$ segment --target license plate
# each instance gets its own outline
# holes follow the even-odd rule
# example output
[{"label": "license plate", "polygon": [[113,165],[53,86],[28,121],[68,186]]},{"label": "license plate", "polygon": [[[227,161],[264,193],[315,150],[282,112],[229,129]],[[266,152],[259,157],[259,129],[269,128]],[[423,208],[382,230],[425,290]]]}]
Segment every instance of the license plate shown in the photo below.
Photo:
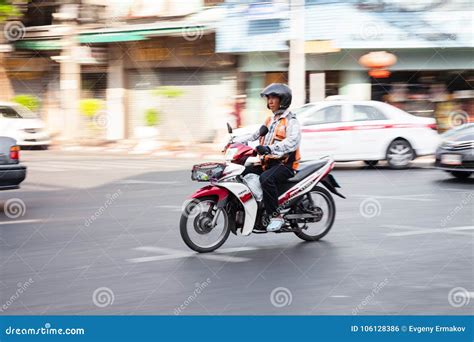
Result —
[{"label": "license plate", "polygon": [[453,154],[445,154],[441,156],[441,162],[442,164],[453,165],[460,165],[462,161],[461,159],[461,155]]}]

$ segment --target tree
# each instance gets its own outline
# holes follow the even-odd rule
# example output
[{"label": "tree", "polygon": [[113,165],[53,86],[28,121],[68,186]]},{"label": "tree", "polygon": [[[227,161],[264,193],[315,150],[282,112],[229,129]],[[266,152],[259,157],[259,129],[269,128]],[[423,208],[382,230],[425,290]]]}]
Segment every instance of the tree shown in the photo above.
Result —
[{"label": "tree", "polygon": [[0,23],[1,23],[8,19],[12,17],[17,17],[21,14],[17,7],[12,4],[11,1],[4,0],[0,0]]},{"label": "tree", "polygon": [[0,0],[0,89],[3,89],[0,93],[0,100],[6,100],[10,99],[13,95],[13,91],[9,80],[4,67],[4,53],[1,52],[1,46],[7,43],[4,36],[4,22],[9,19],[20,16],[21,14],[18,8],[14,5],[13,5],[11,0]]}]

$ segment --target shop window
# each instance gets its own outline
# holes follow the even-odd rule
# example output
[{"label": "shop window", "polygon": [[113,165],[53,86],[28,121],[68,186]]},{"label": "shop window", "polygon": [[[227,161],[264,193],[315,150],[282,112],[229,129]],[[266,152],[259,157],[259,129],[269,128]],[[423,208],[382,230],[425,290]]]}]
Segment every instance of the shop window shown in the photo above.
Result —
[{"label": "shop window", "polygon": [[353,108],[353,121],[359,121],[380,120],[386,120],[385,116],[381,111],[374,107],[370,106],[358,105],[354,105]]},{"label": "shop window", "polygon": [[249,26],[248,31],[250,35],[271,34],[275,34],[280,32],[281,28],[281,20],[279,19],[262,19],[260,20],[249,20]]}]

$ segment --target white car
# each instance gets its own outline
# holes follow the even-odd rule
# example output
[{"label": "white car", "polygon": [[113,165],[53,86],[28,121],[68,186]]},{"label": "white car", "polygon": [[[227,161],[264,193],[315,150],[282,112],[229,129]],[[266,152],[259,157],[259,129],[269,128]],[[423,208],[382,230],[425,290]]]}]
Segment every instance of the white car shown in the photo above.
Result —
[{"label": "white car", "polygon": [[44,122],[34,113],[25,107],[15,103],[9,102],[0,102],[0,136],[6,136],[16,139],[18,145],[23,146],[41,146],[45,148],[51,143],[51,139],[45,128]]},{"label": "white car", "polygon": [[[309,103],[295,110],[302,130],[301,152],[302,160],[313,160],[329,154],[335,161],[356,161],[361,160],[372,166],[376,164],[381,160],[386,160],[391,168],[404,168],[408,166],[411,160],[419,156],[434,154],[440,142],[440,138],[437,132],[435,119],[419,117],[412,115],[386,103],[375,101],[327,100],[321,102]],[[258,130],[259,124],[251,128],[243,129],[241,133]]]}]

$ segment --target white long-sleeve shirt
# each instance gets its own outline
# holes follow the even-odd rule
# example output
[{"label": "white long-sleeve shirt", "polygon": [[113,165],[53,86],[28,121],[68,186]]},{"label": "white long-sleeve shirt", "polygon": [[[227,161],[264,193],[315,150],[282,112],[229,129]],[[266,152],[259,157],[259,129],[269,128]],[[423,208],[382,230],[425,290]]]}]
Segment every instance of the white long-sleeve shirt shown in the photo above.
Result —
[{"label": "white long-sleeve shirt", "polygon": [[[288,110],[285,110],[276,120],[276,116],[273,116],[268,128],[269,130],[265,137],[263,145],[270,146],[271,154],[279,158],[297,150],[300,143],[301,137],[300,126],[295,114]],[[278,122],[285,117],[287,122],[285,139],[281,141],[276,141],[272,144],[270,144]],[[235,139],[236,142],[244,143],[250,141],[254,141],[260,138],[259,129],[254,133],[246,134]]]}]

